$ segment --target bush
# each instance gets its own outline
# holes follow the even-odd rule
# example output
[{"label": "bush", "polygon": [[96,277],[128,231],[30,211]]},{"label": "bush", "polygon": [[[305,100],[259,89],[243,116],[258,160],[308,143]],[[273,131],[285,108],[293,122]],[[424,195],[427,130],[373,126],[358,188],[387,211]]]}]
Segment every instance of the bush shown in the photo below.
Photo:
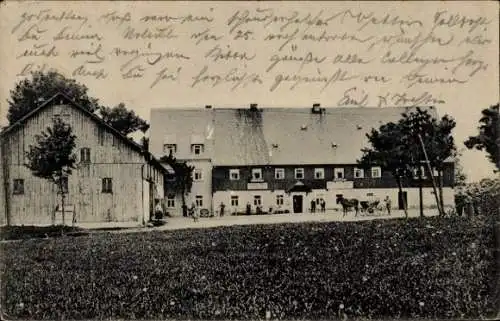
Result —
[{"label": "bush", "polygon": [[496,177],[484,179],[477,183],[468,184],[465,188],[458,188],[455,196],[458,212],[464,206],[467,213],[467,204],[471,204],[472,206],[473,213],[477,215],[483,215],[495,217],[498,219],[500,218],[500,175],[496,175]]},{"label": "bush", "polygon": [[68,240],[63,238],[2,244],[3,285],[5,292],[2,308],[11,318],[34,319],[191,319],[314,319],[351,318],[483,318],[493,312],[494,305],[492,293],[496,284],[493,227],[484,220],[433,217],[418,219],[244,226],[126,234],[100,234]]},{"label": "bush", "polygon": [[5,240],[17,240],[35,238],[40,238],[55,237],[60,236],[63,234],[69,235],[73,235],[78,232],[82,232],[84,230],[80,228],[62,225],[42,226],[4,226],[0,227],[0,239]]}]

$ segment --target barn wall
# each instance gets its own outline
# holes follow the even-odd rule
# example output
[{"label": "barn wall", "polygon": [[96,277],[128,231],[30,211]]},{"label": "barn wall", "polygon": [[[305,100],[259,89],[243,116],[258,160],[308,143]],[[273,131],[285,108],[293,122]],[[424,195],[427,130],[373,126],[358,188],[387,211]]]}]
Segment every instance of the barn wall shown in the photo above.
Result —
[{"label": "barn wall", "polygon": [[[68,192],[65,203],[69,205],[74,205],[77,222],[130,221],[142,221],[142,168],[145,161],[143,156],[104,127],[96,122],[83,112],[76,108],[69,106],[52,106],[42,110],[27,121],[23,126],[14,130],[6,136],[6,149],[10,156],[8,163],[10,188],[12,189],[13,179],[24,179],[24,195],[13,195],[10,190],[10,211],[13,224],[51,224],[54,211],[60,199],[53,184],[45,180],[32,176],[30,171],[23,165],[25,161],[24,153],[28,151],[30,145],[35,143],[35,135],[39,134],[52,124],[53,117],[57,114],[73,127],[73,133],[77,136],[75,152],[77,159],[77,166],[68,181]],[[102,178],[112,178],[112,193],[102,193]],[[80,151],[83,147],[90,148],[90,163],[82,163]]]}]

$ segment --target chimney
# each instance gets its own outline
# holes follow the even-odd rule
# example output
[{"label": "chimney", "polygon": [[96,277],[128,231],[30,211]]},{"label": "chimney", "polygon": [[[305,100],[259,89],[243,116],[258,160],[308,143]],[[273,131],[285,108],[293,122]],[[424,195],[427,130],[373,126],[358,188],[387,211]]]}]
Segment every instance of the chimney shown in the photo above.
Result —
[{"label": "chimney", "polygon": [[258,104],[256,103],[251,103],[250,106],[250,110],[256,111],[258,106]]},{"label": "chimney", "polygon": [[318,103],[314,103],[312,109],[312,113],[315,114],[321,114],[322,112],[322,110],[320,106],[322,106]]},{"label": "chimney", "polygon": [[212,107],[212,105],[205,105],[205,109],[211,109]]}]

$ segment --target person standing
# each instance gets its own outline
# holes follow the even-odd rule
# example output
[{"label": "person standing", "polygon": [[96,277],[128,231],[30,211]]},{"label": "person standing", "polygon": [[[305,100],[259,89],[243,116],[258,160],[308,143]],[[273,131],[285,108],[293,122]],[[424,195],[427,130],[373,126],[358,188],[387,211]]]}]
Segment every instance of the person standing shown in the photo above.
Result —
[{"label": "person standing", "polygon": [[324,199],[322,199],[320,200],[321,212],[325,213],[326,209],[326,203]]},{"label": "person standing", "polygon": [[311,213],[315,213],[316,207],[316,202],[315,200],[311,200]]},{"label": "person standing", "polygon": [[391,201],[389,197],[390,196],[386,196],[386,198],[384,200],[385,205],[388,215],[391,215]]},{"label": "person standing", "polygon": [[251,206],[250,202],[247,202],[246,207],[246,215],[251,215]]},{"label": "person standing", "polygon": [[199,217],[199,215],[197,207],[195,203],[193,202],[191,206],[190,213],[193,218],[194,222],[197,222]]},{"label": "person standing", "polygon": [[222,202],[221,201],[220,208],[220,215],[221,217],[224,216],[225,204]]}]

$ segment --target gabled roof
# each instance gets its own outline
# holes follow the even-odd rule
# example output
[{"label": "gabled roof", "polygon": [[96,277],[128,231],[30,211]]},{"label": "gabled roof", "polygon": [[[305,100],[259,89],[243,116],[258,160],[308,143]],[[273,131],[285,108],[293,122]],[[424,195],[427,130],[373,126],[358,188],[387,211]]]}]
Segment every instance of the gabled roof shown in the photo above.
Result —
[{"label": "gabled roof", "polygon": [[0,137],[6,136],[16,128],[21,126],[32,117],[47,107],[59,104],[60,105],[65,104],[78,109],[94,121],[105,128],[112,133],[112,134],[134,150],[141,154],[153,165],[163,171],[167,171],[164,167],[160,165],[159,161],[154,158],[150,153],[146,151],[138,144],[125,136],[117,130],[105,122],[98,116],[92,112],[78,104],[64,93],[58,92],[39,106],[29,112],[24,116],[13,124],[4,129],[0,134]]},{"label": "gabled roof", "polygon": [[[208,152],[214,166],[280,165],[312,164],[354,164],[361,156],[361,149],[369,146],[366,134],[373,128],[379,128],[383,123],[399,121],[403,113],[416,109],[407,107],[393,107],[389,108],[323,108],[322,113],[312,113],[311,108],[263,108],[256,110],[236,108],[208,109],[153,109],[151,113],[151,126],[152,130],[150,138],[151,146],[155,146],[152,153],[160,153],[161,141],[166,133],[176,133],[176,137],[185,137],[208,126],[213,126],[213,147]],[[437,113],[434,107],[426,107],[432,115],[437,118]]]}]

